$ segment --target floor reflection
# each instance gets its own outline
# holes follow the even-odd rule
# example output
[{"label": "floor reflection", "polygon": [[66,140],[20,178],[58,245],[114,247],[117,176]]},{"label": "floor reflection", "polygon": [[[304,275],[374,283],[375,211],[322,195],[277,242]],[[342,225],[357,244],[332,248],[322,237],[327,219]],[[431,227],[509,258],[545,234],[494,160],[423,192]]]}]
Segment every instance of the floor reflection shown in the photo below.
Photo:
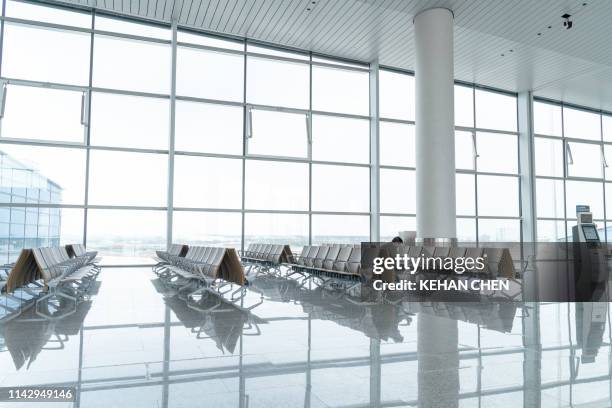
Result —
[{"label": "floor reflection", "polygon": [[[39,354],[44,351],[62,350],[71,338],[79,334],[84,320],[92,304],[91,300],[80,303],[77,307],[76,311],[69,316],[61,319],[53,320],[40,317],[34,312],[34,308],[29,309],[21,314],[18,318],[10,321],[0,327],[0,335],[3,339],[3,346],[10,354],[16,370],[29,369],[36,360]],[[59,297],[56,305],[45,304],[48,313],[68,311],[74,308],[74,303]]]},{"label": "floor reflection", "polygon": [[[200,310],[190,307],[185,299],[181,299],[177,294],[164,298],[165,303],[179,320],[193,333],[196,339],[212,339],[220,351],[234,353],[239,339],[243,335],[256,335],[260,334],[259,324],[265,323],[253,315],[230,305],[223,303],[219,304],[218,300],[210,296],[203,299],[199,305],[202,309]],[[212,311],[204,314],[201,310],[212,309]]]},{"label": "floor reflection", "polygon": [[74,385],[79,392],[77,401],[64,406],[87,407],[107,407],[118,401],[129,407],[362,407],[410,406],[429,407],[527,407],[612,406],[610,309],[608,303],[521,303],[484,301],[467,303],[415,302],[372,295],[352,297],[285,279],[264,277],[253,279],[249,291],[265,301],[250,312],[208,296],[193,304],[162,285],[147,268],[105,269],[100,276],[101,286],[92,300],[82,303],[76,313],[63,319],[43,320],[29,312],[0,326],[0,386],[25,385]]}]

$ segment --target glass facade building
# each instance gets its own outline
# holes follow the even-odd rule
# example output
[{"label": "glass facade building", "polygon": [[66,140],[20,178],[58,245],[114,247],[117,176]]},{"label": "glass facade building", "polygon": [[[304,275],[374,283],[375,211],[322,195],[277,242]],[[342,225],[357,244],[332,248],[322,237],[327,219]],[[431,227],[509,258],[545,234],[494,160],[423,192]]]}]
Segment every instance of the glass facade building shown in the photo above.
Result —
[{"label": "glass facade building", "polygon": [[61,232],[61,209],[50,205],[59,205],[62,201],[62,187],[42,174],[35,168],[19,161],[0,149],[0,200],[11,205],[0,207],[0,264],[12,263],[16,260],[22,248],[59,245]]}]

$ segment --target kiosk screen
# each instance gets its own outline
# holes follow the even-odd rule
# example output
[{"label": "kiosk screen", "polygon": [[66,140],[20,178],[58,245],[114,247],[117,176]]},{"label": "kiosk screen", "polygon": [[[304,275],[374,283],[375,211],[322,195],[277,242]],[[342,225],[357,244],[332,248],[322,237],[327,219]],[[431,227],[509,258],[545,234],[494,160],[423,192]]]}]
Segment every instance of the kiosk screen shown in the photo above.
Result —
[{"label": "kiosk screen", "polygon": [[599,241],[599,238],[596,230],[594,226],[590,225],[583,225],[582,227],[584,235],[586,241]]}]

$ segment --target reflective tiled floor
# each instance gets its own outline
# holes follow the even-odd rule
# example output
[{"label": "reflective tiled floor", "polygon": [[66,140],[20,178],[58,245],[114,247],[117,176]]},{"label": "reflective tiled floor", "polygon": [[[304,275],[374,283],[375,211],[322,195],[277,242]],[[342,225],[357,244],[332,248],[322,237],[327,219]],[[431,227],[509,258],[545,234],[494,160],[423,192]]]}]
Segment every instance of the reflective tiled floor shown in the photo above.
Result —
[{"label": "reflective tiled floor", "polygon": [[[90,302],[82,303],[77,313],[58,321],[33,321],[30,313],[0,326],[0,385],[75,385],[79,391],[77,402],[43,404],[49,407],[250,407],[472,407],[610,407],[612,394],[609,304],[594,305],[604,308],[602,323],[591,317],[599,312],[589,304],[428,304],[424,303],[362,304],[350,301],[334,293],[305,287],[281,278],[254,278],[248,296],[263,303],[249,313],[211,300],[200,305],[212,311],[200,311],[189,308],[181,298],[160,283],[149,268],[109,268],[100,273],[100,287]],[[17,408],[41,404],[14,403]]]}]

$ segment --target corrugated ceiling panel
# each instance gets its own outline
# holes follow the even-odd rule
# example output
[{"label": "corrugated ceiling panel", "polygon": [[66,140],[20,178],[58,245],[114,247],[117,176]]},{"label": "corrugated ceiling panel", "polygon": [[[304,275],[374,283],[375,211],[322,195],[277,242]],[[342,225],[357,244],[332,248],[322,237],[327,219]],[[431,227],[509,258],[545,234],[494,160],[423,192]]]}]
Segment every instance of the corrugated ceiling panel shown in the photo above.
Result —
[{"label": "corrugated ceiling panel", "polygon": [[271,29],[268,37],[271,42],[278,43],[282,43],[282,37],[287,34],[288,31],[290,31],[302,14],[309,0],[293,0],[287,13],[283,17],[280,21],[279,20],[272,31]]}]

